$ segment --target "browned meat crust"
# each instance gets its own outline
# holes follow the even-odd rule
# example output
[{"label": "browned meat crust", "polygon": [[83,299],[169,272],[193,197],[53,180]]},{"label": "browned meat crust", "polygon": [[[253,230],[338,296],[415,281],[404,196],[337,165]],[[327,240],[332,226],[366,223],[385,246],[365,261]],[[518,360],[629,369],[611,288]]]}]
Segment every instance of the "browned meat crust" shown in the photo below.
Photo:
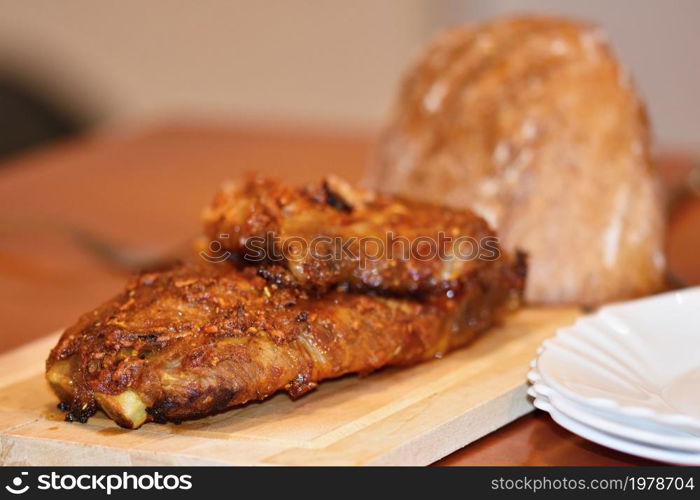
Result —
[{"label": "browned meat crust", "polygon": [[256,276],[254,267],[240,271],[227,264],[188,264],[158,273],[143,274],[128,285],[123,293],[86,315],[65,332],[47,361],[47,376],[67,412],[67,419],[85,421],[100,407],[123,427],[137,427],[146,421],[173,422],[210,415],[249,401],[262,399],[284,388],[294,398],[314,388],[319,381],[349,373],[367,374],[386,365],[408,365],[437,357],[470,341],[477,333],[492,325],[502,312],[518,303],[523,286],[525,266],[520,257],[515,263],[503,260],[479,268],[457,295],[451,292],[422,301],[332,291],[321,298],[310,298],[301,288],[284,288]]},{"label": "browned meat crust", "polygon": [[338,284],[360,291],[373,290],[395,295],[437,293],[460,287],[474,271],[500,255],[500,248],[495,235],[483,220],[468,210],[456,210],[383,196],[374,196],[331,178],[321,185],[298,189],[268,179],[252,178],[225,187],[203,214],[206,234],[228,251],[259,267],[262,275],[281,284],[294,284],[321,293]]}]

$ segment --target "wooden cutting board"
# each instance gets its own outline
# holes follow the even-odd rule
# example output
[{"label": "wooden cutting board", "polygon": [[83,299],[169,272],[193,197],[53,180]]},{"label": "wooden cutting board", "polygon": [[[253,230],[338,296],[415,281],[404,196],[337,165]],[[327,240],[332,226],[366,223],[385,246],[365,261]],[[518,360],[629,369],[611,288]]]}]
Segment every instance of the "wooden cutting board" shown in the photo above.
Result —
[{"label": "wooden cutting board", "polygon": [[45,358],[57,339],[57,334],[46,337],[0,357],[0,465],[198,465],[395,464],[418,465],[431,463],[532,410],[526,394],[526,374],[537,347],[559,327],[572,323],[580,313],[575,308],[529,308],[512,315],[504,325],[488,332],[470,346],[437,360],[406,369],[387,369],[362,379],[352,376],[322,383],[318,390],[296,401],[283,394],[217,416],[176,425],[147,424],[135,431],[123,430],[99,412],[86,424],[66,423],[43,377]]}]

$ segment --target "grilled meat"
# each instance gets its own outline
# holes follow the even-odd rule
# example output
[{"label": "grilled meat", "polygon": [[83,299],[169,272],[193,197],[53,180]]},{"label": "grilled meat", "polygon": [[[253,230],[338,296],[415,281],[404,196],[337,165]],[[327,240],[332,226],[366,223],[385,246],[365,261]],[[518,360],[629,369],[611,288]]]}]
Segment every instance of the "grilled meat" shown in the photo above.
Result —
[{"label": "grilled meat", "polygon": [[255,268],[237,269],[228,264],[184,264],[166,271],[143,274],[129,284],[123,293],[86,315],[65,332],[47,360],[47,377],[67,413],[67,420],[85,421],[100,408],[122,427],[136,428],[147,422],[177,422],[217,413],[252,400],[260,400],[282,389],[295,398],[314,388],[319,381],[351,373],[367,374],[382,367],[408,365],[434,358],[469,342],[479,332],[492,325],[502,313],[518,303],[523,287],[525,267],[521,257],[513,261],[505,259],[477,269],[461,289],[420,301],[358,294],[336,289],[321,297],[310,297],[303,289],[282,287],[257,276]]},{"label": "grilled meat", "polygon": [[333,179],[326,180],[322,185],[299,189],[290,187],[275,181],[256,177],[226,186],[203,213],[206,234],[223,249],[258,267],[263,276],[280,284],[295,285],[321,294],[338,284],[360,291],[372,290],[395,295],[441,293],[449,289],[455,290],[462,286],[473,272],[499,258],[501,254],[497,239],[484,220],[467,210],[456,210],[384,196],[375,196]]}]

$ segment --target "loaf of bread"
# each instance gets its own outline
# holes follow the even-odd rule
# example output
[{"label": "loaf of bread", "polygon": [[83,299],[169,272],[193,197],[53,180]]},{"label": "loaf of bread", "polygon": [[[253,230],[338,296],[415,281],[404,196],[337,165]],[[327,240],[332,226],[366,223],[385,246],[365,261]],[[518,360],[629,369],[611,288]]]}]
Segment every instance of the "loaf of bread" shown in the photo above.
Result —
[{"label": "loaf of bread", "polygon": [[655,171],[650,158],[648,121],[644,109],[625,71],[619,66],[598,29],[575,21],[544,17],[518,17],[444,32],[428,47],[405,78],[392,116],[380,144],[379,161],[370,178],[376,189],[412,198],[476,210],[496,229],[505,248],[524,250],[529,255],[530,272],[525,293],[530,303],[575,303],[589,306],[652,293],[663,287],[664,265],[663,244],[664,220]]}]

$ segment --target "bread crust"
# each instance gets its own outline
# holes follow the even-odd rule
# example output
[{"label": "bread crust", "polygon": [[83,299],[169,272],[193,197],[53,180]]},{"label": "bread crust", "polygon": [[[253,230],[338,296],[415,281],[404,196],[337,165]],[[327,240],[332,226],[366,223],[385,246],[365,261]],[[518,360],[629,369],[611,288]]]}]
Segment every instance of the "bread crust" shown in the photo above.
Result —
[{"label": "bread crust", "polygon": [[372,174],[374,187],[383,191],[460,208],[472,208],[496,229],[506,249],[520,248],[528,253],[530,266],[525,298],[531,303],[576,303],[590,306],[652,293],[663,287],[664,265],[663,243],[664,225],[662,203],[649,149],[649,127],[645,110],[624,70],[612,54],[601,32],[595,27],[565,19],[529,16],[504,19],[479,26],[454,28],[437,37],[408,72],[380,146],[378,167]]}]

